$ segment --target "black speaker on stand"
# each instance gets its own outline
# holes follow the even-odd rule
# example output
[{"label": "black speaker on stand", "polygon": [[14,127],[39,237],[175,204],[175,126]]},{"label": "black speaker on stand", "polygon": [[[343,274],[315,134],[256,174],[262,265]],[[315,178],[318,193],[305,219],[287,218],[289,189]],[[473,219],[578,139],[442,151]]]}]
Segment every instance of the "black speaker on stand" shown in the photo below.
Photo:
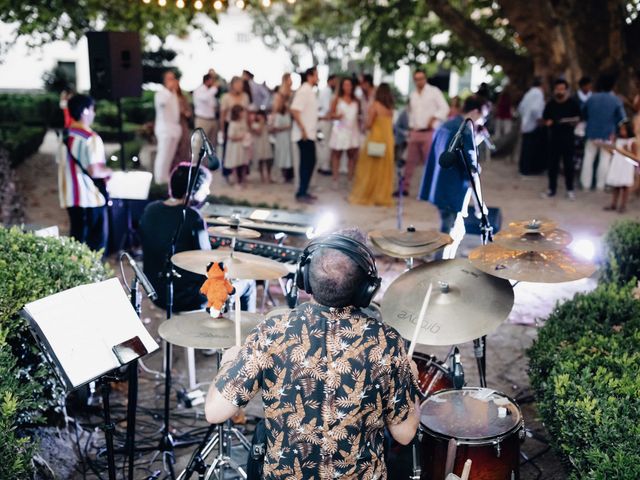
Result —
[{"label": "black speaker on stand", "polygon": [[91,88],[91,95],[96,99],[112,100],[116,102],[118,110],[118,128],[119,136],[121,169],[125,170],[125,157],[122,127],[122,112],[121,99],[125,97],[139,97],[142,92],[142,57],[140,37],[137,32],[119,32],[101,31],[101,32],[87,32]]}]

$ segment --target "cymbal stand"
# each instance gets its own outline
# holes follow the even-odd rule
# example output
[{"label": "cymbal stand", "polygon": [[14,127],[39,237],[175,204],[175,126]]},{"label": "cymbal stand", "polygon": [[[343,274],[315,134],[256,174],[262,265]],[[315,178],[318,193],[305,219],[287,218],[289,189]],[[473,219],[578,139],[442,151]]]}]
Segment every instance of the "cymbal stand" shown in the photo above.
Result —
[{"label": "cymbal stand", "polygon": [[398,182],[397,189],[398,194],[397,205],[397,229],[402,231],[403,208],[404,200],[403,202],[404,194],[404,167],[406,162],[401,158],[397,158],[395,162]]}]

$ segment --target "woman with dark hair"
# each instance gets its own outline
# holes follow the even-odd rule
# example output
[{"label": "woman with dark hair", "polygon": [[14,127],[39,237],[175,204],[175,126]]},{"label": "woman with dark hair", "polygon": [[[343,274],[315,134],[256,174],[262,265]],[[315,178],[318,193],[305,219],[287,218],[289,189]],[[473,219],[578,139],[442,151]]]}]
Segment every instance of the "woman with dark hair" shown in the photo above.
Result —
[{"label": "woman with dark hair", "polygon": [[394,182],[394,152],[393,117],[394,101],[390,86],[386,83],[381,83],[376,91],[374,101],[367,114],[367,136],[356,166],[354,185],[349,199],[350,203],[363,205],[392,206],[394,201],[392,197]]},{"label": "woman with dark hair", "polygon": [[176,93],[178,98],[180,114],[180,118],[181,134],[171,167],[172,169],[179,164],[190,160],[190,143],[191,133],[190,122],[193,114],[189,98],[183,92],[179,83],[178,82]]},{"label": "woman with dark hair", "polygon": [[360,134],[358,122],[360,104],[354,93],[354,84],[350,77],[344,77],[340,82],[338,92],[332,103],[329,115],[334,121],[329,142],[331,153],[331,165],[333,177],[333,183],[334,189],[338,189],[339,167],[341,156],[346,152],[348,159],[348,181],[352,180],[360,142]]}]

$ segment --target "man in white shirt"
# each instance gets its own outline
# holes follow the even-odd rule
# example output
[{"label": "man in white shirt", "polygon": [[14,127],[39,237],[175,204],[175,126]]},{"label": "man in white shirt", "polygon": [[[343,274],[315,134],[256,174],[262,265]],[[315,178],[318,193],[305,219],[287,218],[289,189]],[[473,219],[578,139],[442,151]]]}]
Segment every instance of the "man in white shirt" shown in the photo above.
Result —
[{"label": "man in white shirt", "polygon": [[522,175],[529,175],[543,173],[545,166],[545,151],[546,136],[542,126],[545,104],[544,93],[542,87],[542,81],[539,77],[533,80],[532,86],[523,97],[517,109],[521,120],[521,129],[522,137],[519,166],[519,170]]},{"label": "man in white shirt", "polygon": [[216,97],[218,90],[214,83],[214,78],[210,73],[203,76],[203,84],[194,90],[192,95],[194,107],[195,121],[195,128],[202,128],[213,145],[217,146],[218,125],[216,117],[218,103]]},{"label": "man in white shirt", "polygon": [[318,100],[314,89],[318,81],[318,74],[315,67],[311,67],[304,73],[304,83],[296,92],[291,107],[291,111],[294,121],[292,129],[292,141],[297,142],[300,153],[299,186],[296,196],[296,200],[302,203],[312,203],[317,197],[309,194],[308,189],[316,162],[315,140],[317,135],[318,115]]},{"label": "man in white shirt", "polygon": [[157,151],[154,166],[154,180],[156,184],[167,184],[169,180],[170,169],[182,132],[180,121],[180,113],[179,100],[177,94],[179,84],[175,74],[172,70],[167,70],[163,76],[163,85],[161,89],[156,92],[154,100],[155,110],[156,113],[154,131],[157,141]]},{"label": "man in white shirt", "polygon": [[413,174],[418,164],[426,160],[430,150],[434,130],[446,119],[449,112],[449,106],[440,89],[427,83],[427,76],[425,70],[415,70],[413,79],[416,89],[410,95],[408,108],[409,120],[409,131],[407,147],[407,154],[402,190],[395,193],[395,196],[403,195],[407,196]]},{"label": "man in white shirt", "polygon": [[331,105],[338,83],[338,77],[334,74],[330,74],[327,80],[327,86],[320,91],[318,96],[319,110],[319,118],[318,127],[323,137],[321,141],[317,142],[316,147],[316,153],[318,165],[318,172],[324,175],[331,175],[330,160],[330,155],[329,140],[331,135],[332,125],[330,114]]}]

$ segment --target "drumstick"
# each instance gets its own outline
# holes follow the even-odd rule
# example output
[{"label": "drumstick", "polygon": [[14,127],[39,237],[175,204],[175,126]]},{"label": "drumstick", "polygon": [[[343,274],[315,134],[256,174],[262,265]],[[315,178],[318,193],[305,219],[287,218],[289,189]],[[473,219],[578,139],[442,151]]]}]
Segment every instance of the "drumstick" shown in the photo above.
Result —
[{"label": "drumstick", "polygon": [[241,338],[241,305],[239,289],[236,288],[235,297],[235,326],[236,346],[241,346],[242,339]]},{"label": "drumstick", "polygon": [[424,319],[426,315],[426,311],[429,303],[432,290],[432,283],[430,283],[425,297],[417,320],[416,325],[410,346],[408,352],[408,356],[410,360],[412,358],[417,341],[418,335],[423,323]]},{"label": "drumstick", "polygon": [[447,454],[445,464],[445,477],[451,473],[453,473],[457,451],[457,443],[456,439],[452,438],[448,441],[447,450]]},{"label": "drumstick", "polygon": [[463,467],[463,470],[461,476],[461,480],[468,480],[470,473],[470,472],[472,461],[471,459],[467,459]]}]

